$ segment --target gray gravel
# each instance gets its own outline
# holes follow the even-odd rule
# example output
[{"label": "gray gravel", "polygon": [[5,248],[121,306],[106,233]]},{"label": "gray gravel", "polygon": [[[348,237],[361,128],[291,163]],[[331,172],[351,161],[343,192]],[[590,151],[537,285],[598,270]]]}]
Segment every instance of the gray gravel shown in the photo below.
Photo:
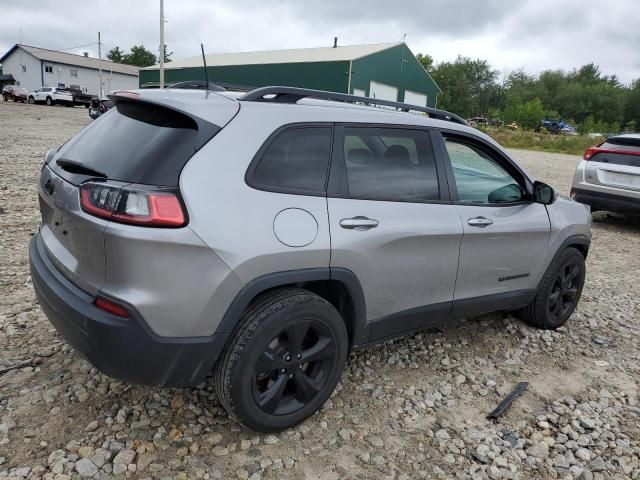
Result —
[{"label": "gray gravel", "polygon": [[[294,429],[277,435],[257,435],[231,422],[219,405],[209,383],[190,389],[164,389],[127,385],[99,373],[66,345],[47,321],[36,302],[29,279],[27,243],[39,224],[35,181],[45,150],[60,144],[90,120],[85,109],[0,103],[0,369],[21,366],[0,376],[0,477],[63,480],[75,478],[105,478],[373,479],[453,478],[474,479],[640,479],[640,354],[638,349],[640,332],[640,226],[627,219],[595,214],[593,243],[587,264],[588,278],[580,306],[566,327],[552,333],[532,329],[509,314],[493,314],[471,321],[442,334],[420,334],[352,355],[337,391],[319,414]],[[567,192],[578,156],[515,151],[514,156],[534,174]],[[530,382],[529,389],[498,422],[484,418],[519,381]]]}]

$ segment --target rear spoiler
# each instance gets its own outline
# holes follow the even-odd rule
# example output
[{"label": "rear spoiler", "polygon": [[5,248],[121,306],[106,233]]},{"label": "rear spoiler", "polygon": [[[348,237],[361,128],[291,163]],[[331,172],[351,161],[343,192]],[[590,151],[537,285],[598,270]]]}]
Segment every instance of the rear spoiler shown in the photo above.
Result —
[{"label": "rear spoiler", "polygon": [[198,133],[196,152],[199,149],[221,130],[222,128],[199,117],[182,110],[169,105],[151,100],[143,97],[139,93],[128,91],[118,91],[106,96],[112,101],[119,112],[130,117],[132,113],[125,108],[118,108],[127,105],[136,106],[137,114],[144,115],[144,121],[151,124],[161,126],[168,126],[176,128],[189,128],[197,131]]}]

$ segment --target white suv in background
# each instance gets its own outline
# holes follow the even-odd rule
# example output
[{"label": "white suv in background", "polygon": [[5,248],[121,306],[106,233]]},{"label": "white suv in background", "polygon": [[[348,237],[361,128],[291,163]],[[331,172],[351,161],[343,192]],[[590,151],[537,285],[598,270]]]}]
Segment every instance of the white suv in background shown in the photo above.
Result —
[{"label": "white suv in background", "polygon": [[625,134],[609,138],[603,142],[587,149],[575,173],[570,195],[576,201],[590,206],[592,212],[601,210],[636,216],[640,215],[640,134]]},{"label": "white suv in background", "polygon": [[63,104],[69,106],[73,106],[74,102],[72,94],[67,90],[51,87],[43,87],[29,93],[28,100],[29,104],[40,103],[44,103],[49,106],[57,104]]}]

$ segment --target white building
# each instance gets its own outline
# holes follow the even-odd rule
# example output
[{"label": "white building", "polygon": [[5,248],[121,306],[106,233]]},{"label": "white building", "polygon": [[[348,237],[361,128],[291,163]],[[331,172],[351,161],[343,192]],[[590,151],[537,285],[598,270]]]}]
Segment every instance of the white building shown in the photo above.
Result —
[{"label": "white building", "polygon": [[[71,85],[82,86],[88,94],[99,95],[99,59],[20,44],[16,44],[4,55],[0,58],[3,74],[10,74],[15,79],[15,83],[31,91],[45,86],[50,87],[67,87]],[[113,90],[138,88],[138,67],[102,60],[102,76],[103,90],[105,94]]]}]

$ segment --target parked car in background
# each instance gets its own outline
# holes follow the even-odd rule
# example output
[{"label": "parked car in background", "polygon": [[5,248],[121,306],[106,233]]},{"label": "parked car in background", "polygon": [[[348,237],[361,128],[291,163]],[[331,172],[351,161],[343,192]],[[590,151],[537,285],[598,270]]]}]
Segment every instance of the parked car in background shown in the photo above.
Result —
[{"label": "parked car in background", "polygon": [[4,101],[25,102],[27,101],[28,93],[28,89],[18,86],[8,85],[4,87],[3,86],[2,95]]},{"label": "parked car in background", "polygon": [[574,136],[579,135],[575,127],[564,120],[560,118],[553,119],[549,117],[544,117],[546,118],[541,120],[535,130],[537,132],[547,132],[553,134],[561,134],[565,135]]},{"label": "parked car in background", "polygon": [[85,107],[89,109],[91,101],[94,97],[93,95],[87,93],[87,88],[77,85],[70,85],[67,90],[72,94],[73,98],[74,105],[81,105]]},{"label": "parked car in background", "polygon": [[467,121],[468,124],[473,127],[485,127],[488,125],[488,121],[486,117],[482,116],[475,116],[477,117],[468,118]]},{"label": "parked car in background", "polygon": [[89,107],[89,116],[93,119],[97,118],[113,107],[113,103],[110,99],[106,98],[99,99],[95,97],[91,99]]},{"label": "parked car in background", "polygon": [[585,151],[583,159],[579,164],[576,170],[571,188],[570,195],[574,200],[591,206],[592,211],[604,210],[623,214],[640,215],[640,133],[626,134],[611,137]]},{"label": "parked car in background", "polygon": [[531,326],[556,330],[568,320],[580,300],[591,234],[589,210],[531,177],[496,142],[453,113],[403,103],[290,87],[264,87],[244,93],[177,89],[125,91],[112,95],[114,109],[46,156],[37,188],[42,222],[30,245],[31,278],[41,307],[64,338],[103,372],[128,382],[161,385],[198,385],[212,372],[218,400],[239,423],[262,432],[280,431],[303,421],[324,405],[339,382],[349,351],[415,331],[444,327],[461,319],[496,310],[517,310]]},{"label": "parked car in background", "polygon": [[37,103],[43,103],[49,106],[60,104],[68,106],[73,106],[73,95],[66,88],[43,87],[29,93],[28,98],[28,102],[32,104]]}]

